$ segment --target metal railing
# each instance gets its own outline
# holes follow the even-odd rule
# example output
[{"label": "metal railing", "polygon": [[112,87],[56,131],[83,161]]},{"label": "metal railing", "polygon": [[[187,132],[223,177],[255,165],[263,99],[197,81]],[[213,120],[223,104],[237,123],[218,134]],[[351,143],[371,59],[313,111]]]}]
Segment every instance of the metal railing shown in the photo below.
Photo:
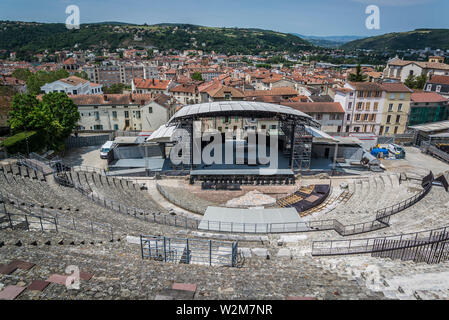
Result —
[{"label": "metal railing", "polygon": [[[114,240],[114,231],[112,225],[103,224],[89,220],[74,219],[74,217],[70,218],[56,210],[52,210],[45,208],[40,205],[23,200],[11,195],[7,195],[0,192],[0,201],[2,212],[6,215],[14,215],[15,217],[28,217],[28,219],[38,219],[44,222],[53,224],[55,226],[54,230],[58,231],[64,229],[76,231],[85,234],[89,234],[95,237],[107,238],[110,240]],[[6,205],[9,205],[25,213],[23,214],[15,214],[7,212]],[[25,222],[27,218],[23,218]]]},{"label": "metal railing", "polygon": [[431,155],[444,161],[449,163],[449,154],[443,151],[432,145],[428,144],[429,145],[423,144],[423,148],[426,153],[431,154]]},{"label": "metal railing", "polygon": [[237,263],[238,246],[238,242],[227,242],[211,240],[207,240],[180,238],[170,238],[159,236],[142,236],[141,234],[140,239],[142,259],[151,259],[166,262],[192,264],[196,264],[214,266],[224,266],[235,267]]},{"label": "metal railing", "polygon": [[[342,236],[346,236],[360,234],[370,232],[384,228],[389,227],[389,219],[392,215],[402,211],[412,206],[426,196],[430,191],[432,187],[432,183],[427,184],[423,190],[418,194],[397,204],[376,211],[376,220],[352,225],[343,225],[337,220],[331,220],[300,222],[260,224],[254,223],[237,223],[231,222],[227,223],[218,221],[210,221],[167,215],[154,212],[150,212],[134,207],[128,207],[120,202],[97,195],[95,195],[90,191],[66,176],[61,176],[54,174],[56,182],[65,186],[73,187],[85,196],[98,204],[115,211],[128,214],[144,220],[176,227],[180,227],[197,230],[198,229],[209,231],[240,233],[265,234],[274,233],[291,233],[334,230]],[[84,168],[93,173],[101,175],[105,175],[105,170],[97,168],[84,166],[78,166],[71,169],[75,172],[82,172]],[[423,181],[427,178],[431,183],[434,178],[432,171]]]},{"label": "metal railing", "polygon": [[[363,239],[340,240],[328,241],[317,241],[312,244],[312,256],[328,256],[341,255],[364,254],[370,253],[375,257],[388,257],[394,259],[413,260],[417,262],[438,263],[445,259],[449,258],[446,252],[449,248],[446,244],[449,239],[449,227],[443,227],[441,228],[413,233],[389,236]],[[436,244],[442,244],[437,247]]]},{"label": "metal railing", "polygon": [[[118,201],[94,194],[80,184],[70,181],[79,192],[98,204],[115,211],[133,216],[142,220],[171,226],[197,230],[230,233],[242,233],[259,234],[282,233],[294,233],[333,230],[343,236],[347,236],[371,232],[377,230],[388,227],[389,217],[394,214],[404,210],[415,204],[429,193],[432,186],[431,182],[420,193],[402,202],[398,205],[394,205],[384,209],[378,210],[376,214],[376,220],[358,224],[348,225],[344,225],[335,219],[331,220],[323,220],[303,222],[279,223],[262,224],[252,223],[240,223],[202,220],[185,217],[173,216],[154,212],[150,212],[134,207],[129,207]],[[433,181],[433,174],[431,174],[432,179]]]},{"label": "metal railing", "polygon": [[58,226],[55,218],[52,219],[39,216],[34,216],[30,215],[13,213],[7,212],[3,212],[3,216],[0,220],[3,220],[3,223],[0,223],[0,230],[9,228],[14,229],[25,229],[29,231],[31,230],[50,231],[54,231],[58,232]]}]

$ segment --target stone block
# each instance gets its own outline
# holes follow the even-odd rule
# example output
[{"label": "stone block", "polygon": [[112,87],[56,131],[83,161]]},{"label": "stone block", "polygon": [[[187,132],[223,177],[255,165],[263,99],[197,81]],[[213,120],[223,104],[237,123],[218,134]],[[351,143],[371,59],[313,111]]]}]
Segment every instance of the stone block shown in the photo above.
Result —
[{"label": "stone block", "polygon": [[23,292],[23,291],[27,288],[14,285],[10,285],[8,286],[0,292],[0,300],[13,300]]}]

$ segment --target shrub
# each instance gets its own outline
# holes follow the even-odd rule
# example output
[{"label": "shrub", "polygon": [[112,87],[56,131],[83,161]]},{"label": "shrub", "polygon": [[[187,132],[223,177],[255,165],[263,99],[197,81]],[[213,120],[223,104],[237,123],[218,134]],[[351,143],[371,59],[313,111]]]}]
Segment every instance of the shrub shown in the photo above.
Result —
[{"label": "shrub", "polygon": [[36,131],[29,131],[27,132],[21,132],[7,138],[7,139],[0,143],[0,146],[5,148],[9,154],[21,153],[26,154],[27,152],[27,138],[28,142],[29,152],[38,151],[43,147],[40,142],[40,138]]}]

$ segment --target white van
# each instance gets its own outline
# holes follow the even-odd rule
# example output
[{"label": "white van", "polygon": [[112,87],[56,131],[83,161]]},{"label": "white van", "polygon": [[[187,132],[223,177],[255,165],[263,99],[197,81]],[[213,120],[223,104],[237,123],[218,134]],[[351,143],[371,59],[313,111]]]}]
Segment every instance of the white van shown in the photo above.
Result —
[{"label": "white van", "polygon": [[100,158],[103,159],[107,159],[108,154],[111,149],[112,149],[114,142],[112,141],[108,141],[101,147],[100,154]]}]

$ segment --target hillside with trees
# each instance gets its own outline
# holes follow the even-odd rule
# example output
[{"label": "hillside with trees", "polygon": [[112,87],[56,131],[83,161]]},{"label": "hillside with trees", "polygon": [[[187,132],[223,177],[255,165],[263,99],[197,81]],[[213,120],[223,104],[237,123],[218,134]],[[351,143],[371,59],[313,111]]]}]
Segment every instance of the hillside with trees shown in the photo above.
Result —
[{"label": "hillside with trees", "polygon": [[0,48],[9,52],[17,52],[18,59],[25,59],[31,55],[49,50],[51,52],[59,50],[76,48],[97,50],[102,48],[115,49],[132,45],[142,47],[155,47],[161,50],[179,50],[196,49],[208,52],[214,51],[218,53],[229,54],[256,54],[261,52],[273,50],[277,51],[298,52],[302,49],[313,47],[310,43],[294,35],[267,30],[255,29],[208,27],[193,25],[179,24],[138,25],[112,23],[82,24],[79,30],[68,30],[64,24],[17,22],[0,21]]},{"label": "hillside with trees", "polygon": [[360,49],[364,49],[380,51],[394,50],[421,49],[428,47],[435,49],[449,50],[449,29],[418,29],[413,31],[407,32],[391,33],[373,37],[357,40],[345,44],[341,47],[348,50]]}]

